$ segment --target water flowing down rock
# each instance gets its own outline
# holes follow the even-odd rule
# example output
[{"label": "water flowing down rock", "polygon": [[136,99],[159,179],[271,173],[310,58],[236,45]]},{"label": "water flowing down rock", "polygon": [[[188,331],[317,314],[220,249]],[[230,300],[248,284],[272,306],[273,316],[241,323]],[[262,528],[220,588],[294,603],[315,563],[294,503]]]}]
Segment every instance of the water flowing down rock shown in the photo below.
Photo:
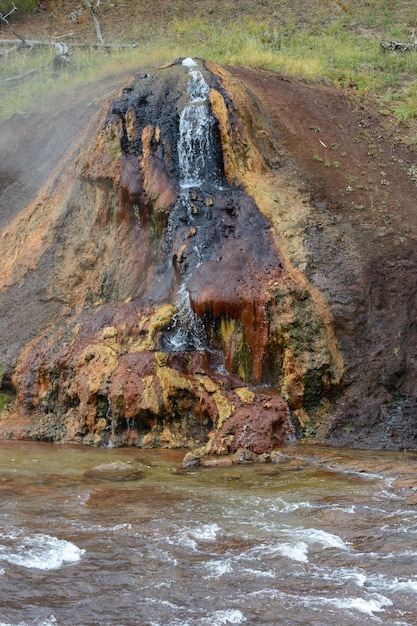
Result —
[{"label": "water flowing down rock", "polygon": [[[42,301],[45,313],[43,324],[0,355],[10,400],[0,422],[0,436],[103,445],[134,445],[142,447],[200,447],[199,454],[235,452],[244,447],[258,456],[292,440],[319,416],[331,416],[344,392],[345,365],[335,332],[332,305],[307,276],[280,229],[283,221],[278,208],[283,191],[277,160],[281,144],[270,118],[256,98],[228,73],[212,63],[185,59],[154,71],[132,77],[105,106],[99,125],[90,128],[79,146],[31,204],[3,233],[3,269],[0,288],[13,299],[17,283],[27,288],[33,278],[42,276]],[[49,313],[45,303],[60,303]]]}]

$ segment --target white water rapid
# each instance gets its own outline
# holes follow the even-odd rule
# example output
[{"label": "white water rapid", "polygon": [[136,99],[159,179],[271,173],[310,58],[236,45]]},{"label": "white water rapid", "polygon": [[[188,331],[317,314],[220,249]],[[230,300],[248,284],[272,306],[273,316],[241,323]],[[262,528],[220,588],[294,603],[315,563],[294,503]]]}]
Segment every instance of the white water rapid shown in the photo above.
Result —
[{"label": "white water rapid", "polygon": [[[172,450],[113,449],[3,441],[0,445],[0,626],[208,626],[238,624],[254,626],[415,626],[417,610],[417,528],[414,493],[393,486],[391,472],[400,471],[415,477],[416,453],[366,452],[301,445],[285,449],[291,462],[284,464],[269,463],[176,471],[185,452]],[[90,469],[112,461],[128,462],[142,470],[142,479],[115,481],[91,476]],[[353,472],[359,466],[368,471]]]}]

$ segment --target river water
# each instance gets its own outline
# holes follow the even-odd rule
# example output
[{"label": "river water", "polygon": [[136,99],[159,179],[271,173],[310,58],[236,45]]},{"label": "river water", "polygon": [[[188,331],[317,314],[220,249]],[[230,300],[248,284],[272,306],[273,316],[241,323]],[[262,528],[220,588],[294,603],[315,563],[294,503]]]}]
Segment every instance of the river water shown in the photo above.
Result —
[{"label": "river water", "polygon": [[[417,455],[410,453],[374,453],[296,445],[282,450],[282,462],[178,471],[184,452],[94,448],[0,441],[0,625],[21,626],[158,626],[208,626],[230,624],[350,626],[367,624],[408,625],[417,624],[417,524],[414,483]],[[143,471],[141,476],[119,482],[88,472],[94,466],[119,460]]]}]

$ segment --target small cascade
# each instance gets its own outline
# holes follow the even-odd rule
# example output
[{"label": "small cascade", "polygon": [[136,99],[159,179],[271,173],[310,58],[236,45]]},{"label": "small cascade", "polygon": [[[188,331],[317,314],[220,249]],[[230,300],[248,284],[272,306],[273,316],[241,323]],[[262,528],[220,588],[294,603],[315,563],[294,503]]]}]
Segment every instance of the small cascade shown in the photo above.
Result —
[{"label": "small cascade", "polygon": [[209,87],[200,71],[196,69],[197,65],[192,59],[184,59],[183,65],[190,68],[188,72],[190,78],[188,82],[189,102],[182,112],[180,119],[179,132],[178,151],[180,174],[180,189],[184,190],[206,184],[220,185],[220,174],[216,161],[213,138],[215,121],[209,109],[208,103]]},{"label": "small cascade", "polygon": [[187,352],[197,350],[204,350],[206,345],[204,328],[200,319],[194,312],[192,308],[188,291],[185,284],[183,282],[177,293],[176,307],[177,311],[174,317],[174,321],[172,327],[164,336],[162,343],[163,349],[169,352]]},{"label": "small cascade", "polygon": [[[191,189],[212,188],[221,188],[221,169],[215,147],[215,120],[210,111],[208,99],[210,88],[194,60],[187,57],[181,64],[188,69],[189,80],[187,85],[189,100],[180,117],[178,146],[180,195],[176,207],[171,214],[171,219],[176,220],[178,213],[186,216],[186,221],[196,232],[197,228],[190,199]],[[164,350],[175,352],[202,350],[206,348],[205,334],[202,322],[194,312],[191,305],[190,298],[185,282],[182,282],[177,293],[176,306],[177,310],[172,327],[166,334],[163,340]],[[204,261],[203,251],[197,246],[193,246],[197,262],[194,269]],[[168,226],[172,236],[173,227],[172,223]]]}]

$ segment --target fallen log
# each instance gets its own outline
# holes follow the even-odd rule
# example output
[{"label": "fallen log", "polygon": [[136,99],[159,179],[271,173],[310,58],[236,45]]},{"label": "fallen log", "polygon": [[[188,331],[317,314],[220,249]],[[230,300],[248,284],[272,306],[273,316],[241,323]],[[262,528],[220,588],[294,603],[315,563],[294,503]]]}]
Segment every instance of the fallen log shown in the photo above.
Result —
[{"label": "fallen log", "polygon": [[416,50],[417,48],[417,43],[404,43],[393,41],[392,41],[388,43],[381,42],[380,45],[383,49],[387,50],[400,51],[405,51]]},{"label": "fallen log", "polygon": [[49,67],[49,65],[45,65],[40,67],[33,70],[27,72],[23,74],[17,75],[3,79],[0,79],[0,83],[10,83],[15,82],[26,79],[27,78],[36,74],[45,69]]},{"label": "fallen log", "polygon": [[[56,42],[45,41],[39,40],[25,40],[23,44],[21,40],[15,39],[0,39],[0,46],[4,46],[17,45],[20,47],[28,48],[39,47],[48,47],[55,46]],[[137,44],[136,43],[126,44],[119,44],[81,43],[76,42],[69,45],[72,47],[106,49],[113,49],[136,48]]]}]

